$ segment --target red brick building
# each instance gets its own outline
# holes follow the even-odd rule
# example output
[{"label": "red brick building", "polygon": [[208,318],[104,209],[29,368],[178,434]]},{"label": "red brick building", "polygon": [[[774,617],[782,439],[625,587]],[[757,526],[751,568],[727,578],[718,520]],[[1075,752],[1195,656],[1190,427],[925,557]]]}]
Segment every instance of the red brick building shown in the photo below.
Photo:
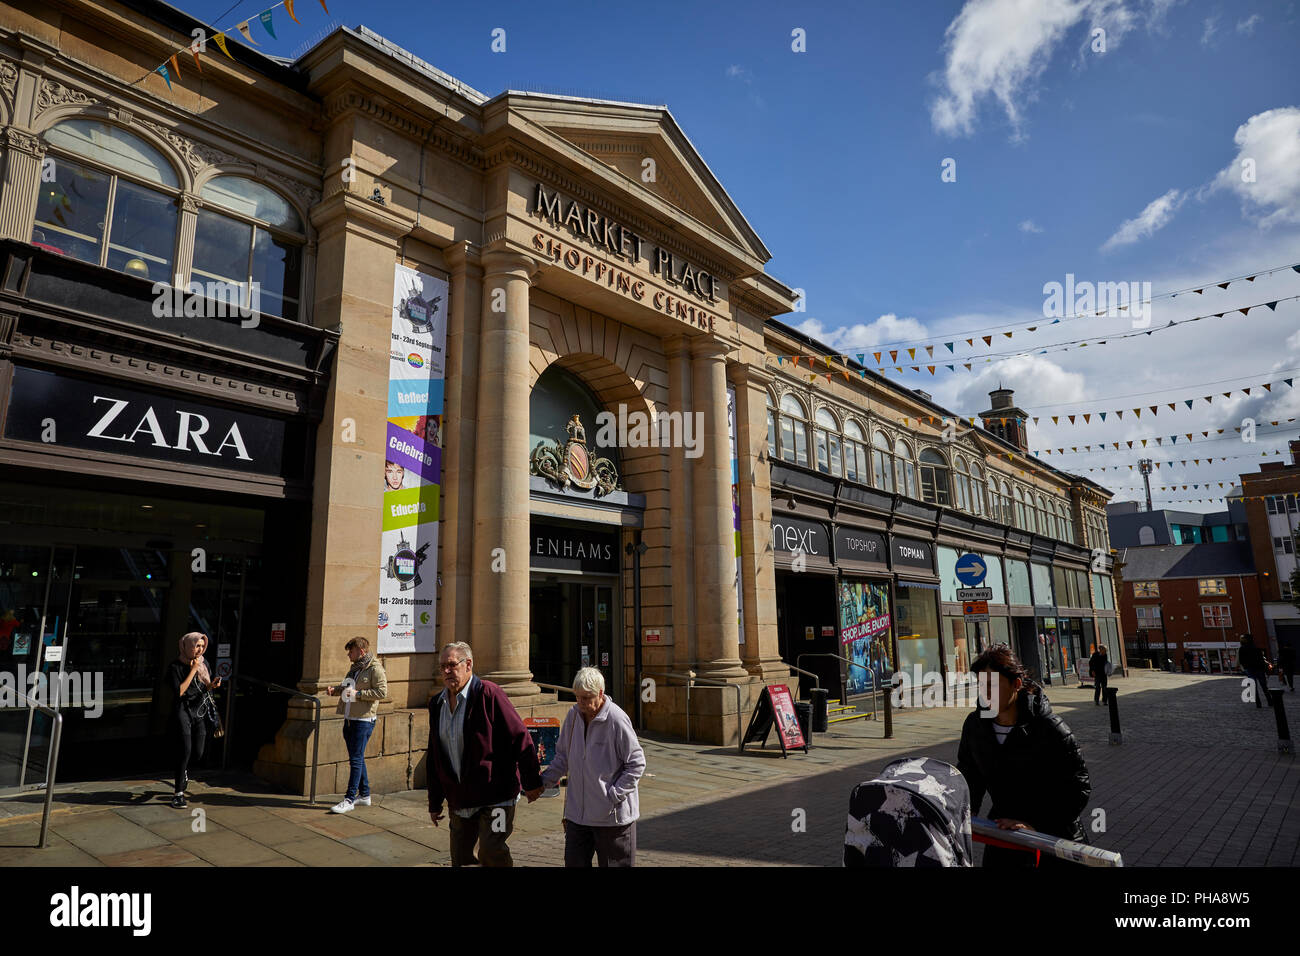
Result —
[{"label": "red brick building", "polygon": [[1121,621],[1129,660],[1134,663],[1145,659],[1160,667],[1170,658],[1179,670],[1205,669],[1214,674],[1235,671],[1240,635],[1250,632],[1261,647],[1266,630],[1258,580],[1248,542],[1231,542],[1125,548],[1118,555],[1123,569],[1120,596]]},{"label": "red brick building", "polygon": [[1295,606],[1290,581],[1297,562],[1295,532],[1300,520],[1300,441],[1292,440],[1289,445],[1292,462],[1263,462],[1259,472],[1241,475],[1242,499],[1245,508],[1254,565],[1259,573],[1258,584],[1262,600],[1264,623],[1257,634],[1266,633],[1275,654],[1279,641],[1291,640],[1300,646],[1300,610]]}]

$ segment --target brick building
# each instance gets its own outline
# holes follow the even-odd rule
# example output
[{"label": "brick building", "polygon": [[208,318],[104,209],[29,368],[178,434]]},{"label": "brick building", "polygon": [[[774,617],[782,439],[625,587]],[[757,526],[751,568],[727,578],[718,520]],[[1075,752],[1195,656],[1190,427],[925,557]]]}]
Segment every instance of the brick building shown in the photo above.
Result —
[{"label": "brick building", "polygon": [[1262,464],[1259,472],[1241,475],[1241,491],[1254,563],[1259,572],[1259,589],[1263,605],[1264,622],[1260,630],[1268,634],[1272,648],[1276,651],[1279,641],[1300,641],[1300,610],[1295,606],[1291,585],[1291,577],[1296,567],[1295,532],[1300,523],[1300,439],[1289,441],[1291,462],[1271,462]]}]

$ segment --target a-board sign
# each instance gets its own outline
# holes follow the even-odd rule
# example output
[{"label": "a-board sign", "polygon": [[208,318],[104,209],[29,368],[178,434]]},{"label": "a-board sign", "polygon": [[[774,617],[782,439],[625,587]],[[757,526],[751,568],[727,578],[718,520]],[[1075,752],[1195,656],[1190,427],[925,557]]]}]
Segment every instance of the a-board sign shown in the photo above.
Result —
[{"label": "a-board sign", "polygon": [[533,739],[534,745],[536,749],[540,766],[545,767],[551,763],[555,756],[561,724],[560,718],[530,718],[524,718],[525,725]]},{"label": "a-board sign", "polygon": [[742,753],[746,743],[758,740],[763,747],[774,726],[777,731],[783,757],[787,755],[789,750],[800,748],[807,752],[808,747],[799,724],[792,695],[787,685],[771,685],[763,688],[741,744]]}]

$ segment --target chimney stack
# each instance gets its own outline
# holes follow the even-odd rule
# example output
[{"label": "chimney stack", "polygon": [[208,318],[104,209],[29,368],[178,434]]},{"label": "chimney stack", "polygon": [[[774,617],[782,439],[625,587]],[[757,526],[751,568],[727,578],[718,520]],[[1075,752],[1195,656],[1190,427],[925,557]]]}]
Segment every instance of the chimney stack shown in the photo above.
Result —
[{"label": "chimney stack", "polygon": [[990,392],[991,408],[979,413],[986,430],[1016,446],[1021,452],[1027,454],[1027,417],[1024,411],[1015,406],[1013,399],[1014,391],[1000,387]]}]

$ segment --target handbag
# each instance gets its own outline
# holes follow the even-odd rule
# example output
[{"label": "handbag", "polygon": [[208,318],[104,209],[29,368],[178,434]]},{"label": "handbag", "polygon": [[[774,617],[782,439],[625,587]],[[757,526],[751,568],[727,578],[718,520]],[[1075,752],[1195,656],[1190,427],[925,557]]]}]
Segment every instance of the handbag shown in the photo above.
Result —
[{"label": "handbag", "polygon": [[200,706],[203,719],[209,725],[214,738],[223,738],[225,733],[215,701],[210,690],[204,688]]}]

